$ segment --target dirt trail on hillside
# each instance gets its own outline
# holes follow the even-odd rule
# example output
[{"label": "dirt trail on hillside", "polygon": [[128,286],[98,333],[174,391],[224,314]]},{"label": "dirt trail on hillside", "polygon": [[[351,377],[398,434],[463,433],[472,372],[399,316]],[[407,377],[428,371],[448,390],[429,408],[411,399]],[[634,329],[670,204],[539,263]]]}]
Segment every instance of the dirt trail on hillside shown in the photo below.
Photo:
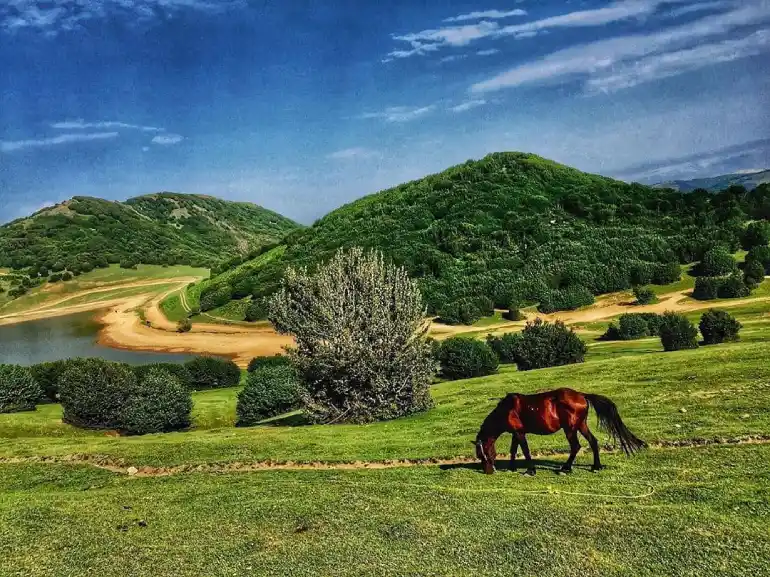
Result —
[{"label": "dirt trail on hillside", "polygon": [[[317,471],[322,470],[341,471],[376,470],[423,466],[458,466],[476,464],[479,459],[467,455],[450,458],[396,459],[377,461],[327,462],[271,461],[187,464],[166,467],[134,466],[126,461],[99,455],[76,454],[58,456],[12,457],[0,458],[0,464],[19,464],[36,463],[59,464],[85,464],[98,468],[120,474],[139,477],[165,477],[188,473],[224,473],[274,471]],[[684,449],[692,449],[701,447],[770,444],[770,435],[748,435],[739,437],[705,439],[663,440],[649,445],[649,450]],[[556,449],[531,452],[534,460],[549,457],[567,455],[569,450]],[[620,452],[615,448],[604,446],[601,452],[613,454]],[[511,456],[507,454],[501,453],[497,455],[499,461],[506,462]],[[587,453],[589,449],[582,447],[581,454]],[[524,465],[521,458],[519,464]]]},{"label": "dirt trail on hillside", "polygon": [[[75,305],[65,305],[66,302],[90,295],[144,287],[150,287],[178,282],[187,284],[194,281],[197,277],[178,278],[158,279],[115,284],[76,292],[56,300],[47,301],[39,305],[17,313],[0,314],[0,325],[4,325],[57,316],[64,316],[75,313],[106,308],[126,301],[128,297],[117,297],[113,299],[92,301]],[[142,297],[146,300],[147,294]]]},{"label": "dirt trail on hillside", "polygon": [[[770,301],[770,297],[747,298],[716,301],[695,301],[690,296],[692,288],[660,295],[659,302],[648,305],[636,305],[617,294],[611,295],[598,299],[594,305],[575,311],[563,311],[550,314],[532,313],[526,315],[528,322],[537,318],[550,321],[560,320],[569,325],[600,321],[615,317],[625,313],[653,313],[662,314],[667,311],[686,312],[716,307],[723,308]],[[524,326],[526,321],[503,322],[483,327],[463,326],[452,326],[433,323],[431,333],[439,339],[470,332],[490,332]]]}]

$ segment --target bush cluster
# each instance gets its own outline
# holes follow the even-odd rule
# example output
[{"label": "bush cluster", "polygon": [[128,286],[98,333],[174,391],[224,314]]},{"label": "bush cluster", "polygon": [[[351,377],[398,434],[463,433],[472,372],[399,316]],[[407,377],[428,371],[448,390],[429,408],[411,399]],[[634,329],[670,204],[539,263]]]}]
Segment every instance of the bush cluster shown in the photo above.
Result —
[{"label": "bush cluster", "polygon": [[63,360],[47,362],[37,364],[30,367],[33,376],[42,388],[42,392],[43,396],[40,401],[57,402],[58,400],[59,379],[64,369],[69,361]]},{"label": "bush cluster", "polygon": [[38,402],[43,395],[43,389],[33,376],[31,371],[27,368],[14,365],[0,364],[0,413],[20,412],[34,410]]},{"label": "bush cluster", "polygon": [[438,322],[450,325],[471,325],[483,317],[490,316],[494,313],[494,303],[489,299],[485,297],[478,297],[476,298],[464,298],[453,302],[438,310]]},{"label": "bush cluster", "polygon": [[741,244],[743,249],[749,251],[756,247],[766,247],[770,241],[770,222],[764,221],[757,221],[749,224],[746,228],[741,238]]},{"label": "bush cluster", "polygon": [[534,322],[528,322],[521,334],[521,338],[517,340],[514,354],[518,368],[523,371],[583,362],[587,349],[585,344],[571,328],[567,328],[562,321],[550,323],[537,318]]},{"label": "bush cluster", "polygon": [[700,300],[713,300],[719,298],[729,299],[730,298],[742,298],[749,295],[752,287],[757,285],[745,277],[742,272],[738,271],[724,277],[709,277],[703,276],[696,278],[695,287],[693,291],[693,298]]},{"label": "bush cluster", "polygon": [[149,366],[139,372],[124,364],[95,359],[72,359],[67,362],[59,381],[60,395],[64,421],[75,426],[92,429],[113,429],[132,434],[144,434],[181,430],[189,427],[192,402],[190,391],[176,377],[161,366]]},{"label": "bush cluster", "polygon": [[713,309],[709,309],[701,317],[699,325],[700,331],[703,338],[703,344],[709,345],[738,340],[738,334],[742,326],[734,317],[725,311]]},{"label": "bush cluster", "polygon": [[538,306],[538,310],[543,313],[547,314],[558,311],[570,310],[574,310],[581,307],[593,304],[595,300],[593,293],[587,288],[583,286],[571,286],[563,289],[557,289],[547,292],[542,298]]},{"label": "bush cluster", "polygon": [[185,364],[179,363],[151,363],[153,364],[140,365],[132,367],[135,374],[140,381],[145,378],[148,373],[153,372],[162,371],[171,375],[181,384],[187,388],[192,388],[192,377]]},{"label": "bush cluster", "polygon": [[298,407],[300,400],[298,374],[292,366],[285,364],[262,365],[248,374],[245,388],[238,395],[236,410],[238,418],[236,426],[252,426],[263,420],[282,414]]},{"label": "bush cluster", "polygon": [[188,362],[184,365],[190,375],[190,385],[193,390],[200,390],[232,387],[239,384],[241,375],[240,370],[236,364],[230,360],[215,357],[205,356],[200,356]]},{"label": "bush cluster", "polygon": [[450,380],[478,377],[493,374],[497,371],[499,360],[492,348],[486,343],[471,337],[456,336],[443,341],[439,353],[439,359],[442,377]]},{"label": "bush cluster", "polygon": [[672,312],[667,312],[663,315],[663,319],[660,328],[660,337],[665,351],[673,351],[698,348],[698,343],[697,338],[698,332],[697,328],[688,320],[686,316]]},{"label": "bush cluster", "polygon": [[732,255],[726,248],[720,246],[711,249],[705,253],[702,259],[696,268],[697,276],[719,277],[728,275],[735,271],[736,267],[736,262]]},{"label": "bush cluster", "polygon": [[661,323],[662,323],[662,316],[654,313],[625,313],[619,317],[617,324],[613,322],[609,326],[607,330],[599,339],[605,341],[632,340],[642,338],[649,336],[658,336]]},{"label": "bush cluster", "polygon": [[511,364],[516,363],[516,352],[518,344],[522,337],[520,333],[506,333],[501,336],[487,335],[486,342],[495,353],[498,359],[501,364]]},{"label": "bush cluster", "polygon": [[251,373],[260,368],[282,366],[292,366],[290,358],[285,355],[276,354],[272,356],[261,356],[255,357],[248,363],[247,372]]},{"label": "bush cluster", "polygon": [[652,304],[658,302],[657,296],[653,290],[647,287],[637,286],[633,290],[637,305],[643,305]]}]

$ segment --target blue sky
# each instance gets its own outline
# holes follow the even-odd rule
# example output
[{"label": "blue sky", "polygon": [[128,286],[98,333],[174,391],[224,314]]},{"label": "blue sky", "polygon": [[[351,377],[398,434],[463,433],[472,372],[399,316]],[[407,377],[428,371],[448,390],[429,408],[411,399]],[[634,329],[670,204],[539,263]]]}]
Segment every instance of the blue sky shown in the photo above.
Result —
[{"label": "blue sky", "polygon": [[528,150],[590,172],[648,182],[770,167],[770,0],[622,0],[614,2],[527,0],[361,2],[357,0],[259,2],[239,0],[2,0],[0,7],[0,221],[6,221],[78,194],[120,199],[161,190],[199,193],[254,202],[306,223],[353,199],[497,150]]}]

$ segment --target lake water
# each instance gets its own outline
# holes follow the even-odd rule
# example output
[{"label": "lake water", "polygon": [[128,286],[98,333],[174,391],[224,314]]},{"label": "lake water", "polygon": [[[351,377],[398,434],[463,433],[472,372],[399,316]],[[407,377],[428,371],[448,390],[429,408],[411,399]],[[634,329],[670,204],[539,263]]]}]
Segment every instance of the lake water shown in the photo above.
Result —
[{"label": "lake water", "polygon": [[97,357],[112,361],[123,362],[134,365],[161,362],[182,363],[194,357],[194,355],[120,350],[98,345],[96,341],[100,325],[94,320],[95,312],[83,313],[21,323],[13,325],[0,326],[0,364],[32,365],[38,363],[76,357]]}]

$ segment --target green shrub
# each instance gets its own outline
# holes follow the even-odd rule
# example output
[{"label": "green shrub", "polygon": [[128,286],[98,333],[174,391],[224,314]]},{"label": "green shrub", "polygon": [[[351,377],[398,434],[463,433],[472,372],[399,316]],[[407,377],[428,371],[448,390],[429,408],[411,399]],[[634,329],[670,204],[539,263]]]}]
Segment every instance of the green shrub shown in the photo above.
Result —
[{"label": "green shrub", "polygon": [[28,411],[34,410],[38,401],[43,395],[43,390],[39,383],[35,380],[31,372],[28,368],[14,365],[0,364],[0,413],[6,413]]},{"label": "green shrub", "polygon": [[715,247],[705,253],[697,268],[697,274],[700,276],[707,276],[711,277],[724,276],[732,273],[736,267],[736,262],[732,255],[723,247]]},{"label": "green shrub", "polygon": [[251,373],[258,369],[269,367],[284,366],[292,366],[290,358],[285,355],[276,354],[272,356],[263,356],[255,357],[248,363],[247,372]]},{"label": "green shrub", "polygon": [[115,429],[119,428],[119,417],[129,397],[137,387],[137,377],[128,365],[110,362],[99,359],[73,359],[68,362],[59,380],[59,395],[63,410],[63,421],[78,427],[98,429],[102,428]]},{"label": "green shrub", "polygon": [[513,306],[501,315],[505,320],[514,321],[512,322],[520,321],[525,319],[524,315],[518,307],[519,306]]},{"label": "green shrub", "polygon": [[636,286],[633,290],[637,305],[643,305],[652,304],[658,302],[657,296],[650,288],[646,287],[642,287]]},{"label": "green shrub", "polygon": [[465,298],[457,300],[438,310],[439,322],[450,325],[471,325],[483,317],[494,315],[494,304],[490,299],[483,297],[477,297],[473,298]]},{"label": "green shrub", "polygon": [[547,322],[537,318],[534,322],[528,322],[521,334],[521,338],[517,342],[515,354],[518,369],[522,371],[584,362],[586,346],[572,328],[567,328],[561,320],[554,323]]},{"label": "green shrub", "polygon": [[482,341],[469,337],[456,336],[442,341],[439,359],[441,368],[441,375],[448,379],[463,379],[494,374],[497,370],[499,362],[496,354],[488,344]]},{"label": "green shrub", "polygon": [[65,282],[67,282],[73,279],[73,275],[70,271],[65,271],[65,272],[61,274],[61,280]]},{"label": "green shrub", "polygon": [[746,286],[751,290],[759,286],[764,281],[765,273],[763,265],[759,262],[755,260],[747,260],[744,267],[744,278]]},{"label": "green shrub", "polygon": [[430,348],[432,358],[438,363],[440,362],[440,357],[442,342],[432,337],[427,337],[426,341]]},{"label": "green shrub", "polygon": [[124,403],[118,416],[117,428],[127,433],[139,435],[183,430],[189,427],[191,422],[191,413],[193,404],[190,391],[173,374],[155,366],[146,371],[141,380]]},{"label": "green shrub", "polygon": [[256,298],[247,306],[245,313],[245,320],[249,322],[254,322],[267,319],[268,313],[268,305],[264,298]]},{"label": "green shrub", "polygon": [[661,324],[660,331],[661,341],[665,351],[673,351],[689,349],[694,349],[698,347],[697,337],[698,331],[696,327],[683,315],[672,312],[666,312],[663,316],[663,320]]},{"label": "green shrub", "polygon": [[709,309],[701,317],[699,325],[700,331],[703,337],[703,343],[706,345],[717,344],[730,341],[737,341],[739,338],[738,334],[742,326],[734,317],[725,311],[713,309]]},{"label": "green shrub", "polygon": [[283,365],[263,366],[248,374],[245,388],[239,393],[236,410],[238,417],[237,426],[252,426],[265,419],[276,416],[296,408],[299,404],[299,382],[296,371],[290,365]]},{"label": "green shrub", "polygon": [[640,315],[632,314],[622,314],[619,319],[619,332],[622,340],[632,340],[646,337],[650,335],[649,327],[645,318]]},{"label": "green shrub", "polygon": [[766,246],[759,246],[751,249],[746,256],[745,260],[747,264],[750,262],[757,262],[763,266],[765,275],[770,275],[770,247]]},{"label": "green shrub", "polygon": [[736,298],[742,298],[748,296],[750,293],[750,288],[745,284],[743,273],[737,272],[726,278],[721,280],[718,290],[718,297],[723,299]]},{"label": "green shrub", "polygon": [[749,224],[746,228],[741,238],[741,244],[743,249],[748,251],[756,247],[766,247],[770,241],[770,223],[763,221],[757,221]]},{"label": "green shrub", "polygon": [[134,366],[131,368],[139,381],[143,380],[148,373],[161,371],[170,374],[186,388],[192,388],[192,377],[189,371],[185,365],[180,363],[154,363],[150,364]]},{"label": "green shrub", "polygon": [[184,318],[177,323],[177,332],[182,333],[186,333],[192,331],[192,321],[188,318]]},{"label": "green shrub", "polygon": [[553,290],[546,293],[541,299],[538,309],[541,312],[547,314],[559,311],[574,310],[584,306],[593,304],[595,300],[593,293],[585,287],[581,286],[571,286],[566,288]]},{"label": "green shrub", "polygon": [[655,313],[643,313],[639,314],[646,322],[648,327],[648,331],[650,336],[660,336],[660,328],[662,324],[663,320],[663,316]]},{"label": "green shrub", "polygon": [[659,264],[653,267],[650,283],[658,285],[665,285],[677,282],[681,279],[681,268],[678,262],[669,262],[667,263]]},{"label": "green shrub", "polygon": [[719,293],[723,280],[722,278],[701,276],[695,279],[695,286],[693,292],[693,298],[700,300],[713,300],[718,298]]},{"label": "green shrub", "polygon": [[30,367],[34,379],[39,383],[42,388],[42,394],[41,401],[44,400],[54,403],[58,401],[58,386],[59,380],[63,372],[67,365],[68,361],[64,360],[46,362],[37,364]]},{"label": "green shrub", "polygon": [[191,386],[193,390],[200,390],[233,387],[239,384],[241,375],[240,370],[234,362],[230,360],[207,356],[199,356],[185,364],[186,369],[189,371],[191,379]]},{"label": "green shrub", "polygon": [[492,335],[487,335],[486,340],[487,344],[492,348],[501,364],[511,364],[516,362],[515,353],[518,341],[523,337],[518,333],[507,333],[499,337]]}]

